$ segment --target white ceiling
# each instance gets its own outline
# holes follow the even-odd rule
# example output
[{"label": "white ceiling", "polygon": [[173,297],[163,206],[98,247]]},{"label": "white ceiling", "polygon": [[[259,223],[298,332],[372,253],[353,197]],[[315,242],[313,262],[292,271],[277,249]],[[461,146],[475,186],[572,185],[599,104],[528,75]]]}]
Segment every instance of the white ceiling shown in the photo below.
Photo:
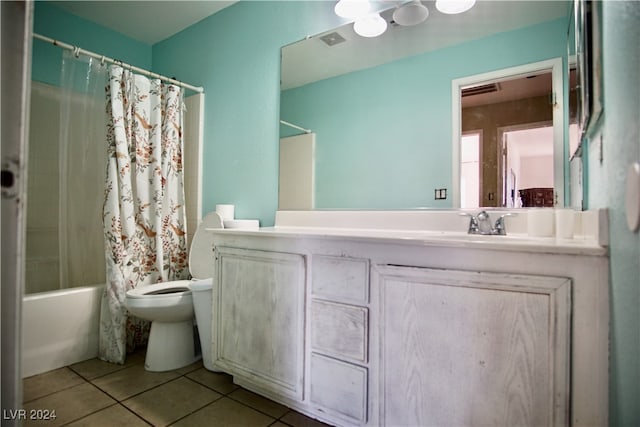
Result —
[{"label": "white ceiling", "polygon": [[52,1],[51,3],[75,15],[108,28],[144,43],[152,45],[174,35],[188,27],[236,2],[236,1],[209,0],[203,1],[164,1],[160,0],[142,1],[123,0],[105,1],[86,1]]},{"label": "white ceiling", "polygon": [[516,150],[520,157],[540,157],[544,156],[553,157],[553,126],[546,126],[536,128],[519,130],[508,132],[507,138],[510,150]]},{"label": "white ceiling", "polygon": [[[421,0],[430,11],[429,16],[423,23],[410,27],[390,25],[384,34],[375,38],[360,37],[353,30],[353,24],[348,24],[287,46],[283,49],[282,70],[282,89],[288,89],[356,70],[372,67],[406,57],[455,45],[497,33],[509,31],[568,16],[572,2],[565,0],[551,0],[547,1],[533,0],[480,0],[467,12],[456,15],[446,15],[437,11],[434,0]],[[387,9],[380,14],[389,23],[392,19],[392,14],[395,6],[405,2],[401,0],[386,0],[378,2],[381,8]],[[328,47],[319,37],[337,31],[347,42]]]}]

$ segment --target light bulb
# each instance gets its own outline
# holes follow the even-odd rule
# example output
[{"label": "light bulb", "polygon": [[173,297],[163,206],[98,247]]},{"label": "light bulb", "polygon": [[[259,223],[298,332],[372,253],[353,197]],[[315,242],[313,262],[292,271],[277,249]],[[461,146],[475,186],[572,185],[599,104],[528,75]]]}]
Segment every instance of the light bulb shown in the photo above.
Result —
[{"label": "light bulb", "polygon": [[398,25],[405,26],[409,26],[416,25],[426,20],[429,14],[427,7],[422,4],[420,0],[414,0],[397,8],[393,14],[393,19]]},{"label": "light bulb", "polygon": [[359,35],[365,37],[376,37],[384,33],[387,27],[387,23],[380,15],[376,13],[357,19],[354,23],[354,31]]},{"label": "light bulb", "polygon": [[334,10],[337,15],[344,18],[353,19],[361,17],[365,15],[369,12],[370,8],[369,0],[341,0],[335,5]]},{"label": "light bulb", "polygon": [[468,10],[474,6],[476,0],[436,0],[436,8],[441,12],[447,14],[455,14],[462,13]]}]

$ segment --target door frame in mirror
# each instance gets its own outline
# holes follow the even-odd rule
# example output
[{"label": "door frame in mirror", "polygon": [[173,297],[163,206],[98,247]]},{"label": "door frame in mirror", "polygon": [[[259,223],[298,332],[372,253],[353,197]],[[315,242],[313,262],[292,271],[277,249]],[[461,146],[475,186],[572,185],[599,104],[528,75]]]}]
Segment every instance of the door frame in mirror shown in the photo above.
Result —
[{"label": "door frame in mirror", "polygon": [[565,170],[564,119],[563,62],[561,57],[502,69],[452,80],[452,90],[451,94],[452,110],[452,200],[453,208],[460,208],[460,161],[461,115],[461,89],[538,72],[551,70],[552,76],[552,87],[554,100],[553,113],[554,167],[554,187],[556,207],[564,207]]}]

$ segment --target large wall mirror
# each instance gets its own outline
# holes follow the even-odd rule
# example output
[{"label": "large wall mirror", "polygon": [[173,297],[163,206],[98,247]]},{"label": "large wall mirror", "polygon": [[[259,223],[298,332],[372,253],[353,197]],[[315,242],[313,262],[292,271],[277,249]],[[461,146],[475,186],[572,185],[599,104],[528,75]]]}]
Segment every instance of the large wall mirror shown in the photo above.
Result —
[{"label": "large wall mirror", "polygon": [[[280,140],[301,134],[313,135],[313,145],[304,152],[313,157],[304,159],[307,185],[297,191],[314,193],[303,205],[291,204],[280,208],[369,209],[449,208],[460,206],[460,168],[456,169],[454,161],[459,162],[460,141],[469,134],[460,124],[458,136],[454,130],[452,109],[459,104],[462,116],[471,116],[476,130],[482,128],[477,121],[480,110],[476,101],[464,106],[452,91],[452,82],[475,76],[560,59],[560,73],[549,67],[549,76],[542,70],[517,73],[494,83],[498,91],[513,87],[511,83],[539,85],[548,81],[550,89],[526,91],[539,102],[547,103],[550,113],[532,114],[527,124],[500,124],[500,133],[552,126],[557,117],[564,121],[559,135],[560,147],[543,153],[534,148],[521,150],[551,157],[553,177],[538,186],[562,191],[566,185],[564,167],[567,156],[563,141],[568,140],[567,107],[557,103],[558,96],[566,92],[568,26],[572,19],[570,1],[487,1],[478,1],[472,9],[460,15],[446,15],[437,11],[433,1],[422,1],[430,12],[426,21],[414,26],[399,26],[391,19],[396,2],[381,2],[392,7],[380,14],[389,24],[387,31],[379,37],[365,38],[357,35],[350,23],[282,48],[280,115]],[[482,154],[478,183],[474,189],[480,206],[521,206],[514,196],[520,178],[502,166],[497,141],[485,128],[481,133],[483,141],[493,140],[491,147],[483,142],[477,149]],[[482,97],[482,83],[466,85],[465,98]],[[503,109],[509,101],[496,98],[492,102]],[[552,72],[560,82],[551,83]],[[469,95],[469,89],[474,89],[478,94]],[[333,2],[327,2],[327,8],[333,8]]]}]

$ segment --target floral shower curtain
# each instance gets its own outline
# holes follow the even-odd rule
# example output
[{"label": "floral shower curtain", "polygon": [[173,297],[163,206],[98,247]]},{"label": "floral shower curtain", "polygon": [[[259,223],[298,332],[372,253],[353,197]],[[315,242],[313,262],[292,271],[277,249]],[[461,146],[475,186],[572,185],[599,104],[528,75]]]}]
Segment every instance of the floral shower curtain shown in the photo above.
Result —
[{"label": "floral shower curtain", "polygon": [[148,322],[127,315],[125,304],[125,293],[133,288],[165,281],[188,278],[182,159],[183,98],[180,88],[134,74],[118,66],[111,66],[107,91],[107,155],[108,159],[103,216],[106,256],[107,283],[102,300],[100,327],[100,359],[116,363],[124,363],[126,354],[145,342],[148,335]]}]

